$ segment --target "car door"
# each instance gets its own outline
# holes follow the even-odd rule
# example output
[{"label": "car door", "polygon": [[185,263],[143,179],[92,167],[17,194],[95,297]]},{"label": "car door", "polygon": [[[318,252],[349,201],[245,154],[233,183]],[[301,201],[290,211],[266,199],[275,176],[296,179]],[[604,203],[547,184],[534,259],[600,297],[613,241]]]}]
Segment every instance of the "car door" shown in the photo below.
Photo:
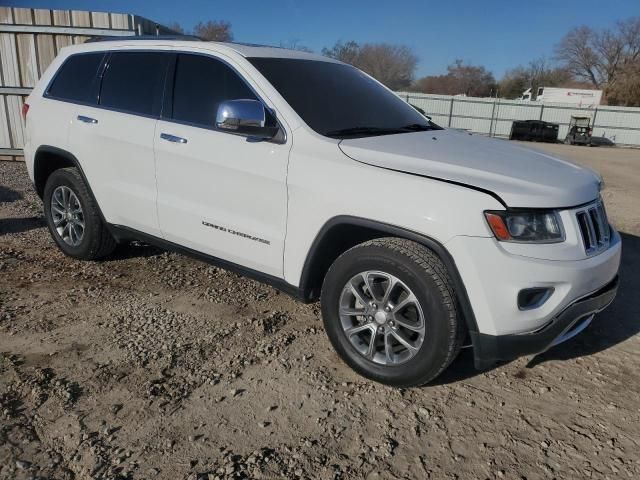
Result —
[{"label": "car door", "polygon": [[65,59],[47,87],[43,95],[44,99],[38,106],[37,110],[29,113],[30,118],[41,125],[47,125],[47,128],[40,128],[34,133],[38,140],[33,146],[49,145],[64,149],[68,149],[69,128],[76,118],[79,104],[87,105],[96,104],[99,88],[98,75],[104,67],[105,51],[98,52],[84,52],[71,55]]},{"label": "car door", "polygon": [[287,200],[286,174],[290,142],[261,141],[215,129],[216,109],[221,101],[239,99],[260,99],[248,82],[226,62],[208,55],[181,53],[176,56],[173,82],[162,119],[157,124],[155,138],[156,172],[158,191],[158,212],[160,227],[165,239],[200,252],[255,270],[278,277],[283,276],[283,251],[286,228]]},{"label": "car door", "polygon": [[79,160],[103,214],[108,222],[160,237],[156,201],[157,194],[153,142],[156,123],[160,113],[165,79],[171,54],[157,51],[114,51],[107,56],[104,68],[100,75],[99,97],[96,104],[79,105],[71,122],[69,137],[70,150]]}]

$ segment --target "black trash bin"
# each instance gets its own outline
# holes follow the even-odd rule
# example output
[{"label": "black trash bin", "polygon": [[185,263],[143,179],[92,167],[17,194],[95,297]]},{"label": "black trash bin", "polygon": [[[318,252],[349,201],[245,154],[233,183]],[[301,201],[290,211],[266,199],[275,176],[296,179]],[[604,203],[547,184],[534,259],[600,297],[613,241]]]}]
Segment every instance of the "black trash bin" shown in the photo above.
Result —
[{"label": "black trash bin", "polygon": [[513,121],[509,139],[511,140],[536,141],[541,142],[556,143],[558,139],[559,124],[536,120],[527,120],[523,121]]}]

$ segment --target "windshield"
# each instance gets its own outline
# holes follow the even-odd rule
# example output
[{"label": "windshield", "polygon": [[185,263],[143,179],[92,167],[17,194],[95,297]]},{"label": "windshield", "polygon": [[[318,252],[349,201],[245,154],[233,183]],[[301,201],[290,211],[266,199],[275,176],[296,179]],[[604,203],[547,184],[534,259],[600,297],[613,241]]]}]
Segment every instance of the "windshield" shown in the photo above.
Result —
[{"label": "windshield", "polygon": [[319,134],[334,138],[353,138],[378,135],[405,133],[427,130],[440,129],[408,104],[354,67],[344,64],[321,61],[283,58],[256,58],[248,59],[267,79],[278,91],[304,121]]}]

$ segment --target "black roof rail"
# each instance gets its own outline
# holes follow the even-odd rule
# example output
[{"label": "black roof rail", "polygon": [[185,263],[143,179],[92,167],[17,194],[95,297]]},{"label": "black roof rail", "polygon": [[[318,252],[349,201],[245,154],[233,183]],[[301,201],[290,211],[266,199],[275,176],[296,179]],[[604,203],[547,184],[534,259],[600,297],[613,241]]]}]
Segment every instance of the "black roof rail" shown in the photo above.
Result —
[{"label": "black roof rail", "polygon": [[204,41],[200,37],[189,35],[181,35],[147,35],[125,36],[108,36],[92,37],[86,40],[85,43],[116,41],[120,41],[124,40],[128,41],[135,40],[170,40],[193,41]]},{"label": "black roof rail", "polygon": [[234,45],[238,45],[250,47],[258,47],[271,48],[286,49],[288,48],[282,46],[270,45],[254,43],[244,42],[231,41],[229,42],[222,42],[224,43],[228,43]]},{"label": "black roof rail", "polygon": [[152,35],[118,36],[109,36],[91,37],[83,43],[87,43],[116,41],[151,40],[167,40],[190,41],[198,42],[221,43],[226,43],[232,45],[238,45],[252,47],[274,48],[286,50],[288,48],[281,46],[245,42],[229,41],[225,42],[217,41],[211,41],[192,35],[187,35],[178,34],[174,35]]}]

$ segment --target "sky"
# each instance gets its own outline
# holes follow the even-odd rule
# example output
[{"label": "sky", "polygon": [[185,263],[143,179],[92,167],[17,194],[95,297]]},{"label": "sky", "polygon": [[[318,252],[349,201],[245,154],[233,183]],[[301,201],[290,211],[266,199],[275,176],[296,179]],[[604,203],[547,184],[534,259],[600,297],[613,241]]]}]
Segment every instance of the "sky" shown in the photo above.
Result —
[{"label": "sky", "polygon": [[640,15],[640,0],[445,0],[401,1],[324,0],[320,1],[292,0],[117,0],[109,1],[87,0],[2,0],[2,4],[19,7],[105,11],[137,14],[163,24],[178,22],[188,31],[199,21],[224,20],[231,22],[235,41],[275,45],[297,43],[319,53],[323,47],[332,46],[336,41],[381,42],[407,45],[419,58],[416,77],[445,73],[448,65],[458,58],[476,65],[485,65],[498,79],[509,69],[540,57],[553,58],[553,47],[571,27],[586,25],[596,28],[612,27],[617,20]]}]

